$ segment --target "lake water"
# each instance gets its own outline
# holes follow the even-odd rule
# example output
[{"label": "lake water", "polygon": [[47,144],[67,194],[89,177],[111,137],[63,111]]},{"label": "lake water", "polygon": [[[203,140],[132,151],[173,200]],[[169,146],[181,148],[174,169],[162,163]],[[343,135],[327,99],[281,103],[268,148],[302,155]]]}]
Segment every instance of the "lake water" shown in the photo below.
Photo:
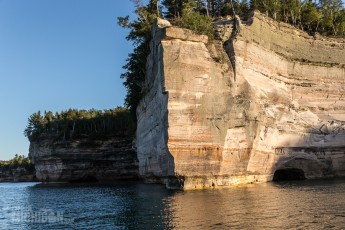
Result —
[{"label": "lake water", "polygon": [[129,184],[123,183],[108,185],[68,185],[40,186],[34,183],[0,183],[0,229],[143,229],[284,229],[345,229],[345,180],[312,180],[304,181],[258,184],[232,188],[208,190],[188,191],[169,191],[159,185],[149,185],[137,183]]}]

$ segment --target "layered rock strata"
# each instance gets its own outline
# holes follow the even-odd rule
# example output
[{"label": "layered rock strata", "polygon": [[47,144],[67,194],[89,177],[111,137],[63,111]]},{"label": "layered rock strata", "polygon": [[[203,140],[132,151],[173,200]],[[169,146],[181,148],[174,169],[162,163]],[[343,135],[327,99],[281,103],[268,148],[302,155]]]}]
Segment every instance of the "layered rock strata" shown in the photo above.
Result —
[{"label": "layered rock strata", "polygon": [[85,138],[81,138],[73,140],[62,141],[56,140],[52,137],[47,136],[31,143],[29,156],[36,169],[36,175],[39,180],[45,182],[110,182],[116,180],[132,180],[138,178],[138,163],[136,153],[133,147],[132,138],[112,138],[104,140],[92,140]]},{"label": "layered rock strata", "polygon": [[[145,90],[146,94],[137,109],[138,125],[136,141],[139,163],[139,175],[148,181],[165,183],[169,186],[180,185],[186,189],[226,186],[237,184],[269,181],[273,179],[275,173],[281,170],[288,170],[301,172],[305,178],[319,178],[339,176],[345,176],[345,41],[311,36],[287,24],[276,22],[255,12],[250,21],[240,24],[241,29],[233,43],[233,49],[224,51],[223,45],[232,33],[232,20],[221,20],[215,23],[217,38],[215,42],[209,44],[206,36],[193,34],[190,30],[173,27],[166,21],[159,19],[152,29],[151,53],[148,58]],[[228,57],[230,51],[236,58],[236,70],[233,69]],[[238,78],[234,82],[234,70]]]},{"label": "layered rock strata", "polygon": [[37,181],[37,179],[34,172],[30,172],[26,169],[23,167],[17,167],[17,168],[5,170],[0,170],[0,182],[33,182]]}]

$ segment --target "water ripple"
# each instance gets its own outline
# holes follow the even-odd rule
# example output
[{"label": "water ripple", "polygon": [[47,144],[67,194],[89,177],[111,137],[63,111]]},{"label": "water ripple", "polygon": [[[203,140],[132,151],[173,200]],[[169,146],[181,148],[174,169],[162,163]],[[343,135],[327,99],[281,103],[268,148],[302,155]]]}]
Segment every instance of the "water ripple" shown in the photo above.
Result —
[{"label": "water ripple", "polygon": [[300,229],[341,229],[345,224],[345,200],[343,196],[345,189],[345,180],[318,181],[305,181],[251,185],[234,188],[198,191],[173,192],[167,190],[161,185],[127,184],[123,183],[108,185],[61,185],[41,186],[34,183],[20,183],[16,184],[4,183],[0,184],[0,229],[160,229]]}]

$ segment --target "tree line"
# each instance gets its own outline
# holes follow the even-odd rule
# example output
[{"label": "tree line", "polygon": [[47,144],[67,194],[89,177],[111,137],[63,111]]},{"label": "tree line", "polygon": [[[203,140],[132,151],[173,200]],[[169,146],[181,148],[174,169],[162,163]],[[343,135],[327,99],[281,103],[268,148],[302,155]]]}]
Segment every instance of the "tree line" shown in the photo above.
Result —
[{"label": "tree line", "polygon": [[254,0],[251,3],[253,8],[258,9],[263,13],[279,21],[283,21],[291,24],[307,32],[312,35],[317,32],[323,35],[345,35],[345,10],[341,0],[307,0],[303,1],[299,0]]},{"label": "tree line", "polygon": [[104,138],[116,136],[128,136],[134,134],[135,124],[128,110],[122,107],[118,107],[114,109],[104,110],[94,110],[96,109],[86,110],[71,109],[57,113],[59,112],[54,113],[50,111],[45,111],[43,114],[39,111],[31,115],[28,119],[28,123],[26,128],[24,134],[30,141],[34,141],[43,136],[52,136],[56,138],[65,140],[67,139],[83,137],[94,138]]},{"label": "tree line", "polygon": [[129,29],[127,40],[133,42],[134,48],[133,52],[128,56],[127,62],[123,68],[125,71],[121,76],[124,80],[124,85],[128,91],[125,100],[125,105],[130,111],[135,121],[136,118],[136,109],[140,100],[148,89],[145,84],[146,64],[146,59],[150,52],[151,28],[154,19],[158,17],[167,19],[174,25],[181,27],[190,29],[200,34],[208,35],[212,42],[213,36],[212,21],[217,18],[228,15],[233,16],[235,13],[244,19],[248,18],[250,14],[253,10],[257,10],[278,21],[283,21],[303,30],[307,32],[311,35],[318,33],[328,36],[345,36],[345,10],[341,0],[248,0],[156,0],[150,0],[146,5],[140,0],[132,0],[136,6],[136,18],[133,20],[127,16],[118,18],[118,24],[124,28]]},{"label": "tree line", "polygon": [[237,15],[246,18],[252,10],[257,10],[276,20],[289,23],[309,33],[315,33],[317,32],[323,35],[345,35],[345,11],[342,0],[249,0],[179,0],[163,0],[161,4],[164,7],[159,7],[158,2],[158,8],[162,10],[162,16],[173,21],[184,16],[183,13],[184,7],[189,4],[194,4],[194,10],[204,15],[214,18],[232,14],[232,7]]},{"label": "tree line", "polygon": [[6,161],[0,161],[0,172],[9,171],[7,170],[17,169],[18,167],[26,169],[29,173],[35,172],[34,171],[35,169],[33,164],[31,164],[29,157],[23,156],[25,155],[20,155],[16,154],[15,157],[10,160]]}]

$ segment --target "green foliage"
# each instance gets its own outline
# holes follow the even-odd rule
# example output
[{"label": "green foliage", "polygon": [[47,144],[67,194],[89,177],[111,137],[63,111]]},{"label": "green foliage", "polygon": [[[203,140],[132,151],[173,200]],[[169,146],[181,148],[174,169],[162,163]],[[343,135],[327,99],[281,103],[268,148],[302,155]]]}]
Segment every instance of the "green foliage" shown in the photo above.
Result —
[{"label": "green foliage", "polygon": [[34,166],[35,165],[31,164],[29,157],[25,157],[24,155],[20,155],[16,154],[14,158],[8,161],[0,161],[0,172],[8,171],[11,170],[19,168],[24,168],[29,173],[33,173],[35,170]]},{"label": "green foliage", "polygon": [[[250,12],[251,11],[256,9],[276,20],[280,20],[293,25],[312,34],[316,32],[326,35],[345,35],[344,29],[345,25],[344,12],[345,11],[342,0],[250,0],[249,4],[246,0],[163,0],[162,3],[167,10],[165,13],[166,18],[172,21],[178,20],[184,27],[193,29],[194,31],[196,26],[194,24],[200,25],[199,20],[194,18],[190,10],[192,8],[194,12],[198,12],[202,15],[206,15],[214,18],[219,16],[232,15],[232,11],[234,8],[235,13],[245,19]],[[184,8],[186,8],[187,3],[190,12],[183,13]],[[182,24],[181,22],[184,15],[188,16]],[[208,33],[202,32],[204,34]]]},{"label": "green foliage", "polygon": [[141,2],[137,2],[137,8],[135,12],[137,16],[137,19],[131,22],[129,16],[123,17],[118,17],[118,24],[122,27],[130,30],[127,40],[132,41],[135,47],[133,53],[129,54],[126,65],[122,67],[127,71],[120,76],[124,79],[124,85],[127,90],[127,94],[125,100],[125,105],[130,111],[135,121],[136,119],[136,109],[139,102],[143,95],[143,91],[145,83],[146,65],[146,59],[150,52],[149,44],[151,39],[151,27],[154,19],[159,16],[160,12],[157,0],[150,0],[147,6],[143,6]]},{"label": "green foliage", "polygon": [[128,110],[118,106],[116,109],[104,110],[97,110],[93,109],[89,110],[82,110],[70,109],[54,115],[51,111],[45,112],[43,116],[41,116],[40,112],[34,113],[28,120],[28,125],[24,132],[25,136],[31,141],[39,139],[42,135],[47,136],[52,136],[65,139],[83,137],[98,138],[102,138],[114,136],[125,136],[134,134],[135,128],[135,124]]},{"label": "green foliage", "polygon": [[287,9],[288,7],[287,14],[288,22],[296,26],[300,23],[301,23],[301,18],[300,20],[301,14],[301,8],[302,4],[300,0],[288,0],[287,3]]},{"label": "green foliage", "polygon": [[189,29],[199,34],[203,34],[208,36],[211,41],[214,39],[212,23],[212,18],[206,15],[204,15],[195,10],[197,4],[193,1],[189,0],[189,1],[183,4],[182,12],[182,16],[178,18],[176,18],[175,23],[176,25],[180,27]]},{"label": "green foliage", "polygon": [[282,20],[295,26],[312,34],[316,32],[326,35],[345,35],[344,30],[345,19],[344,18],[344,8],[341,0],[316,0],[318,1],[306,0],[303,1],[299,0],[251,0],[251,6],[255,9],[259,9],[263,13],[277,20]]},{"label": "green foliage", "polygon": [[335,35],[339,34],[337,28],[339,23],[340,24],[344,22],[345,21],[340,20],[338,20],[342,18],[342,13],[341,13],[344,9],[342,6],[342,1],[340,0],[319,0],[319,5],[322,15],[320,27],[321,33],[327,34],[331,34]]},{"label": "green foliage", "polygon": [[345,35],[345,9],[343,9],[337,13],[337,16],[334,21],[335,23],[335,28],[338,34],[341,35]]},{"label": "green foliage", "polygon": [[24,132],[25,136],[33,139],[37,138],[42,132],[44,128],[44,123],[43,118],[40,111],[38,111],[38,112],[31,115],[28,120],[28,124]]},{"label": "green foliage", "polygon": [[303,23],[304,28],[307,32],[312,33],[314,32],[312,31],[317,31],[322,15],[322,13],[318,10],[316,5],[310,1],[306,1],[302,6],[301,13],[301,20]]},{"label": "green foliage", "polygon": [[166,10],[166,12],[164,12],[165,18],[172,20],[176,18],[179,18],[182,14],[182,12],[183,4],[187,2],[187,0],[163,0],[162,3]]}]

